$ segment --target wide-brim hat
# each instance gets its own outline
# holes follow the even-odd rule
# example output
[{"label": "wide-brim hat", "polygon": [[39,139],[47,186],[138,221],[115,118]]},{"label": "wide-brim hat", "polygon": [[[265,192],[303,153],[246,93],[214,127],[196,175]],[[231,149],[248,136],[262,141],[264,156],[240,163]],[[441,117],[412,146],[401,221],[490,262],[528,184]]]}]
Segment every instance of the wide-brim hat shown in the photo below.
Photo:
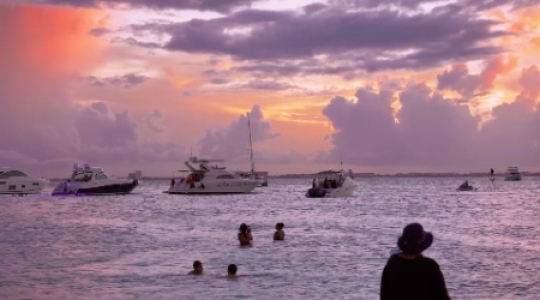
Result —
[{"label": "wide-brim hat", "polygon": [[408,254],[418,254],[429,248],[433,242],[433,233],[424,231],[422,225],[418,223],[411,223],[406,226],[403,230],[402,236],[398,238],[397,246],[401,249],[403,253]]}]

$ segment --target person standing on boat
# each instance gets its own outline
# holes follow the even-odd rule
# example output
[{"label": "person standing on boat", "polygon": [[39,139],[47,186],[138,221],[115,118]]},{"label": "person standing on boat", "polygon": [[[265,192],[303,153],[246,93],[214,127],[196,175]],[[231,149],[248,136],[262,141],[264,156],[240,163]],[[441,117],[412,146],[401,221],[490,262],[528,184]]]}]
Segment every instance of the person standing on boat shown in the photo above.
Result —
[{"label": "person standing on boat", "polygon": [[408,299],[433,299],[450,300],[446,287],[444,277],[437,262],[434,259],[423,256],[422,252],[431,246],[433,239],[433,235],[429,232],[425,232],[421,224],[417,223],[411,223],[404,227],[402,236],[398,240],[398,246],[402,251],[392,255],[389,259],[384,268],[382,275],[380,291],[380,299],[385,300]]},{"label": "person standing on boat", "polygon": [[494,181],[494,170],[492,167],[490,171],[491,177],[491,181]]}]

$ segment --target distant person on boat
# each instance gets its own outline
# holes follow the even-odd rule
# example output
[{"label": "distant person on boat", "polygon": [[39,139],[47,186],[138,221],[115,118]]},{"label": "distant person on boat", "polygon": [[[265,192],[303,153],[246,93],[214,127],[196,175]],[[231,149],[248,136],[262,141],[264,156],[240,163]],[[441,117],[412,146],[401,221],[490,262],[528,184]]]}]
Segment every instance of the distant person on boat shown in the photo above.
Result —
[{"label": "distant person on boat", "polygon": [[227,270],[227,276],[230,277],[236,277],[237,270],[237,266],[234,264],[229,264]]},{"label": "distant person on boat", "polygon": [[284,240],[285,234],[284,230],[283,232],[284,224],[285,223],[279,222],[278,222],[275,227],[276,231],[273,238],[275,241],[279,241]]},{"label": "distant person on boat", "polygon": [[174,187],[176,182],[175,183],[175,179],[173,177],[171,180],[171,187]]},{"label": "distant person on boat", "polygon": [[421,224],[417,223],[413,223],[407,225],[403,230],[402,236],[398,239],[398,246],[401,252],[392,255],[387,262],[384,268],[382,275],[380,291],[380,300],[408,299],[437,299],[450,300],[446,287],[444,277],[437,262],[433,259],[423,256],[422,252],[431,246],[433,239],[433,235],[429,232],[425,232]]},{"label": "distant person on boat", "polygon": [[241,246],[250,246],[252,243],[253,238],[252,235],[250,226],[244,223],[242,223],[239,228],[238,239]]},{"label": "distant person on boat", "polygon": [[203,273],[203,266],[201,262],[197,260],[193,262],[193,270],[188,273],[188,275],[202,275]]},{"label": "distant person on boat", "polygon": [[494,179],[494,170],[492,167],[490,171],[491,178],[492,182]]}]

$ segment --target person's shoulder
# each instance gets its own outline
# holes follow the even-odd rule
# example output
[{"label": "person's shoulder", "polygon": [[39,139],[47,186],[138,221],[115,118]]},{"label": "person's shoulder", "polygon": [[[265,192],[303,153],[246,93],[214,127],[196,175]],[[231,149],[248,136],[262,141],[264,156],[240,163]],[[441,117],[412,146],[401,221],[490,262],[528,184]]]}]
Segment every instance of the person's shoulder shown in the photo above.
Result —
[{"label": "person's shoulder", "polygon": [[429,266],[439,268],[439,265],[435,259],[429,257],[423,256],[422,257],[422,262]]}]

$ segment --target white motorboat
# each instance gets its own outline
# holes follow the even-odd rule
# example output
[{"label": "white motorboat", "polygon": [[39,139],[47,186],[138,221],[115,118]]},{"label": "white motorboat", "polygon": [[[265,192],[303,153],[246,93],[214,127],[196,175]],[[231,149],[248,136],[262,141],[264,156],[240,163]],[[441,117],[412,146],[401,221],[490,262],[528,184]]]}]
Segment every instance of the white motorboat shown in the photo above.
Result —
[{"label": "white motorboat", "polygon": [[337,171],[331,170],[323,171],[316,174],[313,180],[312,188],[308,189],[306,193],[306,197],[311,198],[328,198],[347,197],[351,197],[359,184],[353,179],[352,170],[347,173],[342,170]]},{"label": "white motorboat", "polygon": [[522,176],[520,172],[519,171],[518,167],[508,167],[505,173],[505,181],[520,181],[522,180]]},{"label": "white motorboat", "polygon": [[217,194],[240,193],[248,193],[253,191],[261,182],[243,178],[233,172],[222,166],[215,165],[211,165],[211,163],[223,162],[223,160],[217,159],[199,159],[196,157],[192,157],[184,163],[190,169],[190,174],[184,178],[180,178],[178,181],[174,180],[167,192],[171,194]]},{"label": "white motorboat", "polygon": [[54,189],[52,193],[54,195],[68,195],[72,194],[81,195],[118,194],[127,194],[132,192],[139,182],[135,179],[125,179],[109,177],[106,173],[104,173],[102,168],[92,167],[88,164],[85,164],[81,167],[74,163],[72,174],[70,178],[58,184]]},{"label": "white motorboat", "polygon": [[18,194],[22,195],[27,194],[34,194],[39,193],[46,187],[48,183],[47,179],[31,177],[19,170],[14,169],[10,168],[0,168],[0,194]]}]

